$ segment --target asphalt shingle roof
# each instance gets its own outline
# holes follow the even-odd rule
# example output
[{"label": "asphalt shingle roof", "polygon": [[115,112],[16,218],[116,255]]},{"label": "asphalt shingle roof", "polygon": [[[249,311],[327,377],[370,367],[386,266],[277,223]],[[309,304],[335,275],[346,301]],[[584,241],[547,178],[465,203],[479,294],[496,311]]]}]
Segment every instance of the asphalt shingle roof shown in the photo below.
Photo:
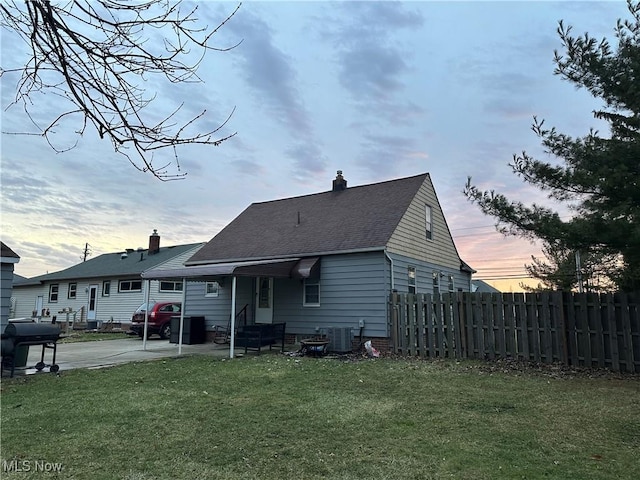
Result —
[{"label": "asphalt shingle roof", "polygon": [[10,247],[3,242],[0,242],[0,256],[4,258],[20,258]]},{"label": "asphalt shingle roof", "polygon": [[187,261],[186,265],[250,259],[298,256],[379,248],[385,247],[402,217],[428,175],[426,174],[368,185],[350,187],[341,191],[333,191],[252,204]]},{"label": "asphalt shingle roof", "polygon": [[122,258],[123,252],[104,254],[60,271],[31,278],[24,282],[20,282],[21,285],[38,283],[44,281],[68,280],[89,278],[139,276],[142,271],[160,264],[201,244],[191,244],[163,247],[155,254],[149,255],[147,249],[128,252],[126,257]]}]

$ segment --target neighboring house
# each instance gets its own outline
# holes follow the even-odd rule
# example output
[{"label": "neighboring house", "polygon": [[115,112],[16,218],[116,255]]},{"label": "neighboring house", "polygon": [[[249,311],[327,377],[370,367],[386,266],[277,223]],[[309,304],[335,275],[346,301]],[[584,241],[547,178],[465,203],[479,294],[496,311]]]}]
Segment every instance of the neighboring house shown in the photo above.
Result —
[{"label": "neighboring house", "polygon": [[7,325],[12,303],[12,290],[14,273],[14,265],[19,262],[20,258],[12,249],[3,242],[0,242],[0,265],[1,269],[0,274],[1,303],[0,308],[0,332],[3,332],[6,325]]},{"label": "neighboring house", "polygon": [[501,293],[500,290],[493,287],[487,283],[481,280],[472,280],[472,292],[485,293]]},{"label": "neighboring house", "polygon": [[[43,321],[51,321],[55,315],[58,321],[65,321],[69,309],[73,312],[69,319],[79,322],[92,321],[104,322],[111,321],[129,323],[133,313],[144,301],[145,295],[144,286],[140,276],[143,270],[159,265],[180,266],[201,247],[203,243],[164,247],[160,247],[160,237],[155,230],[149,238],[149,248],[128,249],[122,252],[104,254],[58,272],[42,275],[19,282],[14,286],[15,317],[35,317]],[[150,299],[157,301],[182,300],[182,282],[152,282],[149,286]]]},{"label": "neighboring house", "polygon": [[205,316],[209,331],[216,325],[227,326],[232,311],[239,312],[246,306],[248,323],[286,322],[287,333],[302,337],[324,332],[328,327],[349,328],[370,338],[389,339],[388,300],[391,292],[435,293],[453,291],[470,291],[473,270],[460,259],[439,203],[429,174],[348,188],[344,178],[339,171],[331,191],[297,197],[252,204],[186,262],[184,268],[147,270],[142,275],[143,279],[173,281],[187,278],[185,316]]}]

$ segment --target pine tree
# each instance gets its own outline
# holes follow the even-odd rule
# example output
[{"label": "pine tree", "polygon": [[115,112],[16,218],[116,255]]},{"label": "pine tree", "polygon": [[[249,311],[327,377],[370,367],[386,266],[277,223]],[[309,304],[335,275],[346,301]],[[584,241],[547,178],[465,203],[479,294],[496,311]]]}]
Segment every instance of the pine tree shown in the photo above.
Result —
[{"label": "pine tree", "polygon": [[570,250],[583,250],[606,256],[619,256],[618,268],[609,277],[621,291],[640,290],[640,2],[628,0],[627,4],[632,20],[618,20],[615,30],[617,44],[615,50],[607,39],[597,40],[589,35],[573,36],[571,27],[560,22],[557,30],[563,46],[563,53],[554,52],[555,74],[590,92],[594,97],[603,100],[605,106],[593,115],[609,124],[610,131],[607,137],[593,130],[583,137],[575,138],[547,128],[535,116],[532,128],[541,140],[546,152],[561,160],[560,164],[536,160],[525,152],[514,156],[510,165],[514,173],[526,182],[547,193],[549,198],[561,202],[569,208],[574,216],[564,222],[556,210],[536,204],[529,206],[517,201],[511,201],[495,191],[481,191],[468,180],[464,192],[468,199],[477,204],[484,213],[496,218],[500,230],[504,233],[561,245]]}]

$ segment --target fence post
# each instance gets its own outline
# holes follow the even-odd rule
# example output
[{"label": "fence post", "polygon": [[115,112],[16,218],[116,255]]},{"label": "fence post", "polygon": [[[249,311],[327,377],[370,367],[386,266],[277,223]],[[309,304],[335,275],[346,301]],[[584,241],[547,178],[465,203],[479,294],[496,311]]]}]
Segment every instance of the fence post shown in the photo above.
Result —
[{"label": "fence post", "polygon": [[596,294],[588,294],[593,304],[593,309],[592,307],[594,323],[596,328],[596,335],[597,357],[599,367],[604,368],[605,366],[605,347],[603,325],[603,313],[600,295]]},{"label": "fence post", "polygon": [[623,350],[624,354],[624,359],[626,367],[626,371],[630,373],[635,373],[639,370],[636,369],[634,352],[632,328],[631,327],[632,316],[630,303],[633,303],[633,297],[621,293],[620,298],[620,303],[621,321],[624,346]]},{"label": "fence post", "polygon": [[474,342],[474,310],[472,301],[475,297],[469,292],[464,292],[462,295],[465,302],[464,306],[466,329],[466,345],[465,358],[474,358],[476,346],[476,342]]},{"label": "fence post", "polygon": [[427,356],[431,358],[436,358],[436,338],[434,322],[434,305],[433,298],[431,294],[424,294],[425,306],[425,314],[427,338],[426,338],[428,347]]},{"label": "fence post", "polygon": [[582,347],[582,354],[584,366],[591,368],[593,364],[593,358],[591,346],[591,323],[589,305],[587,296],[590,295],[586,293],[576,294],[579,299],[579,310],[576,316],[576,321],[580,321],[582,325],[580,330],[581,338],[578,345]]},{"label": "fence post", "polygon": [[515,312],[514,298],[512,293],[502,293],[502,307],[504,318],[505,342],[505,348],[506,356],[513,358],[517,358],[517,345],[516,341],[517,337],[516,333],[514,320]]},{"label": "fence post", "polygon": [[396,354],[398,353],[398,338],[399,329],[398,321],[399,323],[398,315],[399,317],[398,310],[399,309],[398,302],[398,293],[394,291],[390,295],[391,311],[390,309],[391,317],[391,339],[393,352]]},{"label": "fence post", "polygon": [[408,342],[408,353],[411,355],[416,355],[416,321],[417,295],[413,294],[406,294],[407,301],[407,305],[408,309],[407,314]]},{"label": "fence post", "polygon": [[[483,324],[483,330],[486,336],[485,337],[484,344],[486,351],[485,353],[491,361],[495,359],[495,333],[493,313],[493,297],[491,293],[482,293],[482,305],[483,315],[485,318]],[[486,332],[484,328],[486,325]]]},{"label": "fence post", "polygon": [[407,354],[407,345],[408,341],[407,336],[408,333],[407,328],[407,320],[408,310],[407,294],[403,294],[399,296],[400,302],[399,314],[398,319],[398,347],[402,354]]},{"label": "fence post", "polygon": [[443,307],[442,308],[443,324],[446,325],[446,344],[445,355],[449,358],[454,358],[455,354],[455,345],[454,328],[455,328],[452,316],[453,312],[453,307],[451,302],[452,296],[449,292],[441,295]]},{"label": "fence post", "polygon": [[611,368],[615,371],[620,371],[620,361],[618,343],[618,331],[615,312],[615,303],[613,294],[609,293],[605,295],[606,309],[606,320],[608,327],[610,348]]},{"label": "fence post", "polygon": [[542,331],[540,336],[541,340],[541,352],[544,356],[546,363],[553,363],[555,357],[554,352],[552,331],[553,327],[551,315],[552,310],[551,301],[551,296],[549,292],[541,292],[537,305],[537,309],[542,321]]},{"label": "fence post", "polygon": [[467,343],[466,340],[466,331],[464,315],[463,293],[458,291],[455,295],[456,310],[455,308],[456,327],[457,359],[466,358]]},{"label": "fence post", "polygon": [[426,358],[426,353],[425,324],[425,303],[424,294],[416,295],[417,311],[417,320],[416,324],[417,328],[417,345],[418,353],[421,357]]},{"label": "fence post", "polygon": [[524,293],[513,293],[514,305],[515,322],[516,334],[516,339],[517,357],[528,361],[530,360],[528,326],[527,316]]},{"label": "fence post", "polygon": [[482,292],[475,300],[475,306],[474,310],[476,323],[475,324],[475,329],[477,337],[477,346],[478,344],[477,354],[476,358],[480,359],[484,359],[486,357],[485,336],[484,330],[485,328],[485,324],[484,307],[483,309],[484,301],[484,295]]},{"label": "fence post", "polygon": [[497,293],[492,295],[492,306],[494,321],[494,329],[496,351],[502,359],[506,357],[506,345],[505,324],[504,317],[503,298],[502,294]]},{"label": "fence post", "polygon": [[531,333],[530,337],[531,345],[530,356],[532,353],[533,361],[541,362],[542,360],[540,345],[540,333],[538,317],[538,307],[537,309],[538,294],[534,293],[525,294],[525,302],[527,306],[527,322],[531,327]]}]

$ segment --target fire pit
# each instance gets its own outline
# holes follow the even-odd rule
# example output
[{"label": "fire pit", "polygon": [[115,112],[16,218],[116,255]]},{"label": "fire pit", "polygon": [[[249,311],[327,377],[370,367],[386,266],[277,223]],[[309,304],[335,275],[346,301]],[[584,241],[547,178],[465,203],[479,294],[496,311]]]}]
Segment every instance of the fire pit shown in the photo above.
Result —
[{"label": "fire pit", "polygon": [[300,353],[303,355],[318,356],[322,356],[326,354],[328,348],[329,340],[324,338],[310,338],[301,340],[301,346]]}]

